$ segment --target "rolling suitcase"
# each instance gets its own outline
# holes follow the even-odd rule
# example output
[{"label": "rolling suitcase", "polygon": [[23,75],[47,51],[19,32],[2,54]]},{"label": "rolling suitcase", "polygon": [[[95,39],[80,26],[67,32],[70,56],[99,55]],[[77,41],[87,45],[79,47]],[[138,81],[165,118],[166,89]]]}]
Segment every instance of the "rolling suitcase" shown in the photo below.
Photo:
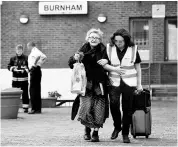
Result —
[{"label": "rolling suitcase", "polygon": [[132,116],[131,133],[133,136],[133,138],[136,138],[136,136],[145,136],[147,139],[151,133],[152,120],[151,111],[151,105],[150,94],[149,90],[144,89],[140,94],[134,96],[133,106],[134,108],[134,112]]}]

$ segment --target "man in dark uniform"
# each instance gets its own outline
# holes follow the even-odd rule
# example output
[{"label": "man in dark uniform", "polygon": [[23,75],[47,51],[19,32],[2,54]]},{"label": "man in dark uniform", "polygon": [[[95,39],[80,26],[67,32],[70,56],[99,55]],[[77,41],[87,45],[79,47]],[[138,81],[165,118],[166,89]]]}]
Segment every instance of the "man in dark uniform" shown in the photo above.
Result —
[{"label": "man in dark uniform", "polygon": [[8,69],[10,72],[11,70],[13,74],[12,83],[12,87],[21,88],[22,91],[23,89],[22,98],[22,106],[24,110],[25,114],[26,113],[28,112],[29,103],[28,88],[28,58],[27,56],[23,54],[23,46],[21,45],[17,45],[16,48],[16,55],[10,58],[10,62],[8,64]]}]

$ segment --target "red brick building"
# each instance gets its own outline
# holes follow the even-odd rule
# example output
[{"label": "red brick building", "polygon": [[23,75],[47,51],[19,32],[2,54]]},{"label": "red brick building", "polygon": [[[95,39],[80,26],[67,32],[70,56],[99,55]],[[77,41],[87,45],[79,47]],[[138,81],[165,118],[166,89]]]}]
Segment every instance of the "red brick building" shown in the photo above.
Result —
[{"label": "red brick building", "polygon": [[[42,68],[69,68],[67,63],[70,56],[84,43],[86,33],[91,27],[100,28],[104,33],[104,44],[108,43],[109,38],[113,32],[120,28],[124,28],[129,30],[135,43],[139,46],[139,48],[144,55],[142,56],[142,60],[147,59],[149,60],[145,62],[151,62],[151,73],[150,80],[151,84],[177,84],[177,1],[88,1],[85,6],[86,14],[39,14],[39,8],[40,2],[36,1],[4,1],[1,5],[1,68],[5,69],[11,56],[14,55],[14,49],[17,44],[22,43],[25,47],[25,53],[29,54],[26,48],[26,44],[30,41],[36,42],[39,49],[40,49],[47,55],[48,59]],[[148,70],[143,70],[143,84],[148,84],[149,75]],[[107,18],[105,22],[102,23],[97,20],[99,14],[104,14]],[[19,21],[22,15],[26,15],[29,19],[27,23],[24,24]],[[70,9],[76,10],[77,8],[72,5]],[[143,63],[142,67],[148,66],[148,63]],[[58,10],[63,8],[58,6],[55,7]],[[83,9],[79,6],[78,9]],[[65,3],[63,1],[59,4]]]}]

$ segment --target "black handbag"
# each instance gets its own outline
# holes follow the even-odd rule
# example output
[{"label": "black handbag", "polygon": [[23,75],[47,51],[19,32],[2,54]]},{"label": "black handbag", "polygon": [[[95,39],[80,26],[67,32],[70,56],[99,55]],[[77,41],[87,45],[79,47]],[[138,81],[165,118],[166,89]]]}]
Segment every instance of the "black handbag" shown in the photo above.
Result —
[{"label": "black handbag", "polygon": [[149,111],[148,107],[149,109],[151,106],[151,100],[150,96],[151,98],[150,93],[151,92],[147,89],[142,89],[144,90],[139,93],[134,93],[133,102],[133,108],[134,112],[136,110],[144,110],[145,112],[145,113]]},{"label": "black handbag", "polygon": [[77,96],[74,101],[72,107],[71,116],[71,120],[74,120],[78,112],[78,111],[80,104],[80,95],[77,95]]}]

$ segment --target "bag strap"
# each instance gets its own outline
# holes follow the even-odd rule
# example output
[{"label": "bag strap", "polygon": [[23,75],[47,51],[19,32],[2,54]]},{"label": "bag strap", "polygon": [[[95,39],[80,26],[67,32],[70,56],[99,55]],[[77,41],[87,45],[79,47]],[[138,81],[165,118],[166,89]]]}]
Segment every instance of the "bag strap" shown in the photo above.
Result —
[{"label": "bag strap", "polygon": [[136,45],[132,47],[132,54],[131,63],[134,63],[136,58],[137,46],[138,45]]}]

